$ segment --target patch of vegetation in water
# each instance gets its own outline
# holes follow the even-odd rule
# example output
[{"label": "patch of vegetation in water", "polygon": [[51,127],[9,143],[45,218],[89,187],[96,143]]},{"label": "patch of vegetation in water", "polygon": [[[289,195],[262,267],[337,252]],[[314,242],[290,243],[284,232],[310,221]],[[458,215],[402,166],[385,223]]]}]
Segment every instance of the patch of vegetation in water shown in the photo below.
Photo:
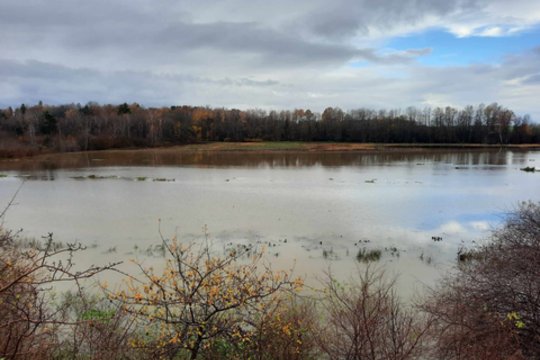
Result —
[{"label": "patch of vegetation in water", "polygon": [[119,179],[119,177],[115,175],[102,176],[93,174],[89,174],[91,175],[83,176],[75,176],[71,177],[71,179],[78,180],[96,180],[115,179]]},{"label": "patch of vegetation in water", "polygon": [[164,257],[166,253],[166,247],[162,244],[157,244],[153,245],[149,245],[146,249],[139,248],[136,244],[134,247],[134,250],[137,251],[139,250],[140,253],[147,256],[152,257]]},{"label": "patch of vegetation in water", "polygon": [[154,182],[174,182],[175,180],[173,177],[172,179],[166,178],[150,178],[145,176],[131,177],[127,177],[115,175],[110,175],[104,176],[93,174],[85,176],[80,175],[78,176],[72,176],[71,179],[78,180],[115,180],[138,181],[146,181],[150,179]]},{"label": "patch of vegetation in water", "polygon": [[522,171],[527,172],[534,172],[532,173],[536,172],[536,171],[535,167],[530,167],[528,166],[524,168],[519,169]]},{"label": "patch of vegetation in water", "polygon": [[175,180],[175,179],[159,178],[153,178],[152,182],[174,182]]},{"label": "patch of vegetation in water", "polygon": [[322,254],[322,255],[324,259],[333,260],[338,260],[338,255],[334,252],[333,248],[329,248],[331,249],[323,249]]},{"label": "patch of vegetation in water", "polygon": [[427,255],[427,256],[422,252],[419,257],[420,261],[421,261],[429,265],[431,265],[433,261],[433,259],[431,255]]},{"label": "patch of vegetation in water", "polygon": [[118,247],[114,246],[109,248],[104,252],[106,254],[115,253],[117,252],[117,248]]},{"label": "patch of vegetation in water", "polygon": [[40,240],[33,238],[19,238],[13,243],[18,247],[24,249],[32,249],[40,251],[44,251],[46,248],[50,251],[56,251],[67,248],[69,246],[61,242],[53,240],[51,234],[51,238],[44,237]]},{"label": "patch of vegetation in water", "polygon": [[392,247],[386,248],[385,247],[385,251],[389,252],[391,256],[400,257],[400,251],[397,247],[393,246]]},{"label": "patch of vegetation in water", "polygon": [[[242,258],[249,259],[252,255],[258,249],[252,244],[235,243],[230,242],[223,248],[223,253],[227,256],[238,256],[238,254],[243,254],[239,257]],[[274,243],[268,242],[268,247],[274,247],[277,245]],[[275,252],[273,256],[277,257],[279,256],[279,252]]]},{"label": "patch of vegetation in water", "polygon": [[17,175],[16,178],[19,178],[30,181],[51,181],[55,180],[55,177],[51,175],[47,176],[43,176],[43,175],[40,176],[36,175],[25,174],[21,175]]},{"label": "patch of vegetation in water", "polygon": [[356,256],[357,261],[362,262],[368,262],[379,261],[381,257],[382,253],[382,251],[378,249],[371,249],[369,250],[365,248],[361,248],[358,252]]},{"label": "patch of vegetation in water", "polygon": [[1,174],[0,172],[0,178],[5,178],[9,176],[6,174]]}]

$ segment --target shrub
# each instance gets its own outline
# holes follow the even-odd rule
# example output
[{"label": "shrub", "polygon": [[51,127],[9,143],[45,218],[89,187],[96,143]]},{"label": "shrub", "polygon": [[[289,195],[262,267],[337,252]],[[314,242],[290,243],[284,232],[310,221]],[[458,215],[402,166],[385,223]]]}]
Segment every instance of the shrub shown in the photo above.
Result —
[{"label": "shrub", "polygon": [[424,339],[429,324],[423,321],[420,315],[414,314],[401,304],[394,291],[394,281],[386,281],[382,272],[373,271],[368,267],[364,273],[360,273],[357,281],[349,284],[342,285],[329,275],[325,285],[325,295],[321,304],[324,311],[324,316],[320,324],[318,345],[322,353],[330,359],[414,359],[421,353]]},{"label": "shrub", "polygon": [[361,248],[363,249],[359,249],[358,254],[357,252],[356,259],[360,262],[366,262],[379,261],[382,254],[381,250],[377,249],[368,250],[365,248]]},{"label": "shrub", "polygon": [[145,354],[134,349],[130,346],[130,342],[134,337],[137,331],[133,317],[128,314],[120,307],[97,295],[90,295],[79,291],[64,294],[60,307],[62,311],[62,326],[58,327],[57,332],[58,337],[57,344],[51,356],[56,359],[140,359],[149,358]]},{"label": "shrub", "polygon": [[511,214],[503,228],[493,233],[491,243],[474,250],[474,256],[467,257],[467,261],[461,263],[455,275],[446,279],[441,287],[433,293],[423,308],[433,316],[435,323],[433,338],[436,339],[434,357],[438,359],[487,358],[491,359],[528,358],[540,358],[540,204],[523,203],[515,213]]}]

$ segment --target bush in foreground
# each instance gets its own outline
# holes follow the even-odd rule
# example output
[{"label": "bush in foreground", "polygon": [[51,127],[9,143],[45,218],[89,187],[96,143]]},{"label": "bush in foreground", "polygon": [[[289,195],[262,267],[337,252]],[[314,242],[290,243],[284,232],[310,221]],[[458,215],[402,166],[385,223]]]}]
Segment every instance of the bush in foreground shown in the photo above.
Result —
[{"label": "bush in foreground", "polygon": [[[224,256],[216,255],[206,240],[199,244],[183,244],[173,239],[163,242],[166,253],[164,270],[158,272],[153,269],[140,266],[142,278],[129,278],[127,290],[107,293],[110,299],[121,304],[123,309],[137,318],[140,327],[145,328],[148,335],[132,341],[134,346],[149,351],[153,357],[185,357],[193,359],[219,343],[224,350],[228,344],[232,353],[246,351],[253,348],[252,344],[258,339],[258,320],[273,312],[276,304],[281,304],[284,294],[293,293],[302,286],[302,280],[292,278],[289,272],[274,271],[260,261],[264,252],[248,247],[241,247],[229,251]],[[282,326],[294,326],[287,323]]]},{"label": "bush in foreground", "polygon": [[430,323],[402,305],[394,290],[394,282],[385,280],[383,272],[373,271],[368,266],[364,273],[359,273],[358,279],[349,284],[344,285],[338,282],[330,275],[324,286],[325,294],[322,300],[323,320],[319,324],[319,338],[318,345],[321,352],[329,359],[367,359],[371,360],[384,359],[400,360],[415,359],[422,353],[425,337]]},{"label": "bush in foreground", "polygon": [[[81,271],[74,271],[71,259],[75,252],[82,250],[81,245],[69,244],[59,248],[54,242],[51,234],[46,238],[42,247],[25,247],[18,241],[15,234],[0,228],[0,357],[11,359],[35,359],[48,358],[57,346],[59,332],[62,327],[68,326],[68,322],[61,315],[64,309],[51,306],[52,301],[50,287],[55,283],[69,281],[76,283],[81,280],[92,276],[106,269],[112,268],[114,264],[104,267],[91,267]],[[64,262],[56,260],[62,257],[66,257]]]},{"label": "bush in foreground", "polygon": [[461,262],[457,274],[446,280],[440,290],[436,291],[422,308],[432,315],[435,321],[432,335],[435,345],[432,356],[437,359],[540,359],[540,204],[523,203],[516,212],[509,216],[503,228],[493,233],[490,243],[475,250],[474,255]]}]

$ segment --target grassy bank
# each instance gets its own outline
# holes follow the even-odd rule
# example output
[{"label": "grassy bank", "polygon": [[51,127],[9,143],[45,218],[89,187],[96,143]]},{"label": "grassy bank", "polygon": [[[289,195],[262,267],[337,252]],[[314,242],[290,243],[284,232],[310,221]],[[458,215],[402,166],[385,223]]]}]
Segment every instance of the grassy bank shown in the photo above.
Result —
[{"label": "grassy bank", "polygon": [[450,143],[446,144],[424,143],[355,143],[333,142],[291,142],[287,141],[277,142],[253,141],[251,142],[210,142],[182,145],[154,147],[129,148],[97,150],[84,152],[54,152],[49,150],[40,152],[13,152],[6,155],[0,151],[0,159],[13,160],[28,158],[34,158],[54,156],[58,154],[78,154],[83,153],[88,155],[103,153],[126,153],[143,152],[180,154],[198,152],[263,152],[385,152],[406,151],[410,152],[426,150],[491,150],[504,149],[527,150],[540,149],[540,144],[515,144],[503,145],[471,144],[456,144]]},{"label": "grassy bank", "polygon": [[263,141],[259,142],[213,142],[180,146],[176,146],[171,148],[158,148],[161,149],[177,149],[180,151],[197,151],[201,150],[208,151],[324,151],[380,151],[400,149],[408,149],[412,150],[417,149],[498,149],[502,148],[515,149],[540,149],[540,144],[513,144],[501,146],[502,145],[474,144],[435,144],[403,143],[399,144],[391,143],[355,143],[333,142],[268,142]]}]

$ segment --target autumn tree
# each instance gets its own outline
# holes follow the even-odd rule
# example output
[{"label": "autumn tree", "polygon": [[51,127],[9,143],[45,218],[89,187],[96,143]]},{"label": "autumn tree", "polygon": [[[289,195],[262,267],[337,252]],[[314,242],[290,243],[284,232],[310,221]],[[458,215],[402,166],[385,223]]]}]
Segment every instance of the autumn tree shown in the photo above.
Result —
[{"label": "autumn tree", "polygon": [[147,338],[142,337],[133,343],[134,346],[152,351],[153,355],[171,357],[187,352],[193,360],[203,351],[212,347],[218,341],[226,341],[238,347],[246,346],[252,341],[253,325],[249,320],[253,311],[261,311],[270,303],[277,300],[284,292],[299,290],[303,281],[291,277],[290,272],[274,271],[262,262],[263,252],[251,246],[242,246],[227,250],[224,255],[218,255],[206,239],[200,244],[195,243],[183,244],[174,238],[162,241],[166,254],[164,269],[159,271],[141,266],[142,278],[130,278],[127,289],[116,292],[108,291],[111,300],[120,302],[125,310],[136,316],[141,324],[151,336]]}]

